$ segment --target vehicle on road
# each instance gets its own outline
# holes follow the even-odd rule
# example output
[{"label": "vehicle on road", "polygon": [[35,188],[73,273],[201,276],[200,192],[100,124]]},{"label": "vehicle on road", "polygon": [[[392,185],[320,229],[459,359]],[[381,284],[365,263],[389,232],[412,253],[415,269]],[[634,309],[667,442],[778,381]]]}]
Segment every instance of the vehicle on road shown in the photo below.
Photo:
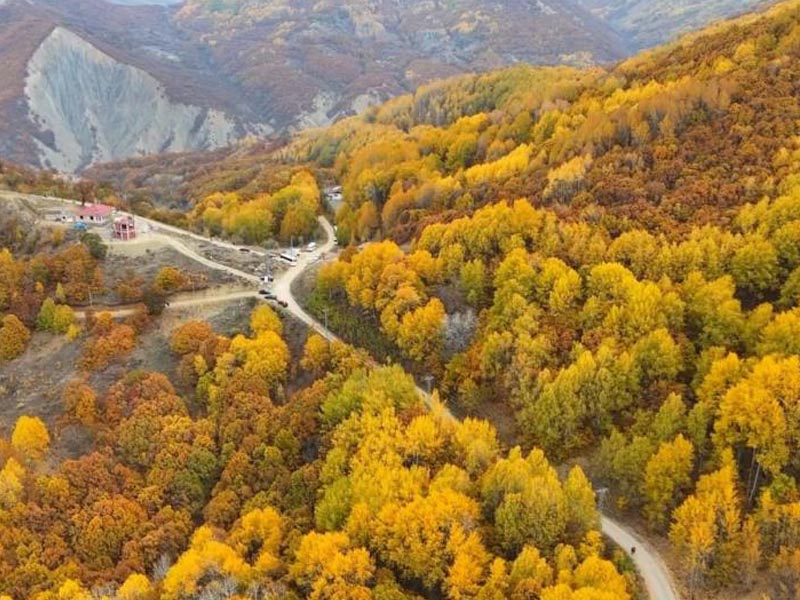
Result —
[{"label": "vehicle on road", "polygon": [[249,253],[250,251],[250,249],[249,248],[241,247],[239,249],[240,252],[245,253]]},{"label": "vehicle on road", "polygon": [[306,253],[307,252],[312,252],[316,250],[317,246],[316,242],[310,242],[305,248]]},{"label": "vehicle on road", "polygon": [[288,302],[284,300],[278,300],[278,304],[282,307],[284,308],[288,308]]},{"label": "vehicle on road", "polygon": [[268,275],[264,275],[261,279],[263,283],[273,283],[275,279],[273,275],[269,274]]},{"label": "vehicle on road", "polygon": [[267,300],[277,300],[277,295],[276,297],[275,293],[270,290],[266,289],[260,289],[258,293],[262,297]]}]

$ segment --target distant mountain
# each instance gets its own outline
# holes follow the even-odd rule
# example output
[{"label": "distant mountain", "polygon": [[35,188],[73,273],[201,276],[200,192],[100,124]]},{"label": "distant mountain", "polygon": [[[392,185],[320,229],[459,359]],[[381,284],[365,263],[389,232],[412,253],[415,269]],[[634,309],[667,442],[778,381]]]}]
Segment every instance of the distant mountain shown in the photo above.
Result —
[{"label": "distant mountain", "polygon": [[679,35],[702,27],[717,20],[738,15],[775,2],[773,0],[584,0],[578,0],[582,5],[607,22],[623,36],[634,50],[655,46],[675,38]]},{"label": "distant mountain", "polygon": [[398,2],[394,0],[224,0],[189,0],[180,8],[175,21],[209,45],[216,62],[227,72],[233,73],[248,93],[260,113],[269,115],[276,125],[300,128],[325,125],[340,115],[357,112],[388,97],[412,89],[422,83],[463,72],[483,71],[518,62],[579,65],[615,61],[626,54],[625,43],[610,27],[571,0],[507,0],[500,2],[483,0]]},{"label": "distant mountain", "polygon": [[234,82],[214,68],[206,48],[190,39],[172,23],[168,9],[156,6],[115,6],[100,0],[9,0],[0,7],[0,156],[20,163],[72,172],[97,162],[167,151],[204,150],[226,145],[247,134],[269,131],[258,123],[258,117],[238,101],[240,93]]},{"label": "distant mountain", "polygon": [[75,173],[92,164],[160,153],[212,150],[249,136],[324,126],[430,81],[465,72],[485,71],[516,63],[585,65],[614,63],[629,54],[631,44],[638,46],[754,4],[756,0],[717,0],[701,4],[692,0],[665,3],[652,0],[423,0],[405,3],[394,0],[129,0],[0,0],[0,156],[21,163]]},{"label": "distant mountain", "polygon": [[[357,112],[425,82],[460,72],[489,69],[516,62],[584,64],[615,61],[627,54],[623,40],[599,19],[570,1],[520,0],[489,3],[475,0],[453,3],[434,1],[399,4],[393,0],[336,2],[328,0],[190,1],[178,7],[126,5],[145,4],[143,0],[8,0],[0,5],[0,156],[28,164],[73,172],[95,163],[161,152],[212,149],[249,135],[326,125],[340,116]],[[151,0],[147,4],[167,4],[167,0]]]}]

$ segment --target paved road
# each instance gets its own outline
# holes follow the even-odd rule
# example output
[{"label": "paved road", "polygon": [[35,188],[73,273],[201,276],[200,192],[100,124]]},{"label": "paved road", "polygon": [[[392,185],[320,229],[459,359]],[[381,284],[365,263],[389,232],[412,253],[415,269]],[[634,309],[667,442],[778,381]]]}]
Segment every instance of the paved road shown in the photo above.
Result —
[{"label": "paved road", "polygon": [[[640,537],[633,531],[610,518],[604,515],[601,518],[601,525],[603,532],[623,549],[632,559],[643,580],[649,596],[653,600],[679,600],[679,596],[669,571],[660,556]],[[631,549],[635,547],[635,552],[631,554]]]},{"label": "paved road", "polygon": [[[651,600],[680,600],[667,567],[659,555],[632,531],[606,516],[601,515],[601,527],[604,533],[617,544],[632,558],[643,580]],[[317,254],[330,252],[334,245],[334,229],[324,216],[318,218],[327,236],[327,241],[314,253],[301,253],[297,264],[275,278],[273,289],[279,299],[288,303],[287,309],[291,314],[330,341],[339,339],[303,309],[292,294],[291,285],[302,272],[309,267]],[[206,258],[188,247],[174,236],[186,236],[227,249],[239,248],[230,243],[212,239],[171,226],[136,216],[137,221],[147,223],[154,232],[150,237],[161,241],[187,257],[212,269],[223,271],[252,283],[259,284],[259,277]],[[219,293],[169,303],[169,310],[222,302],[257,296],[256,290],[252,292]],[[428,393],[417,386],[418,391],[428,408],[451,420],[457,419],[441,402],[434,405]],[[126,316],[133,313],[133,309],[126,308],[111,312],[116,316]],[[25,195],[0,191],[0,197],[16,197]],[[263,252],[251,249],[254,254],[264,256]],[[637,551],[631,553],[633,546]],[[77,312],[83,316],[86,312]]]}]

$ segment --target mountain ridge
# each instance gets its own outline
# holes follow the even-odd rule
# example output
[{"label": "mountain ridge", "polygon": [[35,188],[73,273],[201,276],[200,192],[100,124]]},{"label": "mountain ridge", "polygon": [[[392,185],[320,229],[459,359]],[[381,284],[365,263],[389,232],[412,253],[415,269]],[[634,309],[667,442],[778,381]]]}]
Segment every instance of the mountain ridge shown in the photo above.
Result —
[{"label": "mountain ridge", "polygon": [[[0,156],[19,163],[71,172],[103,159],[122,159],[166,150],[179,152],[215,149],[217,137],[223,144],[252,134],[283,133],[324,126],[435,80],[467,72],[481,72],[521,62],[576,65],[613,64],[629,55],[627,41],[600,17],[622,0],[585,0],[551,3],[545,0],[467,1],[455,4],[429,0],[406,7],[391,1],[350,0],[346,3],[274,0],[189,0],[179,4],[97,0],[9,0],[0,6],[0,84]],[[59,148],[52,131],[67,126],[63,122],[44,129],[33,120],[40,111],[30,106],[23,91],[33,55],[57,26],[66,29],[114,60],[147,73],[164,88],[168,104],[194,106],[201,112],[221,113],[234,134],[212,136],[176,136],[184,141],[171,145],[142,139],[102,153],[90,141],[76,154],[75,143]],[[756,0],[720,0],[702,14],[717,16]],[[44,101],[63,104],[56,112],[67,113],[72,99],[58,93]],[[114,114],[118,107],[102,104],[89,112]],[[37,65],[38,70],[50,72],[62,68],[57,60],[51,65]],[[123,113],[137,109],[124,95],[117,102],[132,104]],[[653,0],[640,0],[636,5],[640,11]],[[86,137],[84,133],[72,131],[68,137]],[[681,6],[698,4],[693,0],[684,0]]]}]

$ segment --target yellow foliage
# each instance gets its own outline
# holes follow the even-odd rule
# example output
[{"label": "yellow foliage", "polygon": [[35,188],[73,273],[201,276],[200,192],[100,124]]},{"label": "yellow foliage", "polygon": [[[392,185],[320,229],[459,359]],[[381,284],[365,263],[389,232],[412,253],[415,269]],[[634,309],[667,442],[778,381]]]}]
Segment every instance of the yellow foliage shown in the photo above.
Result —
[{"label": "yellow foliage", "polygon": [[145,575],[139,574],[131,574],[125,581],[119,589],[117,593],[119,600],[146,600],[152,596],[153,592],[153,588],[149,580]]},{"label": "yellow foliage", "polygon": [[42,459],[49,447],[50,437],[46,427],[42,421],[37,417],[21,416],[17,421],[11,439],[12,446],[26,458],[36,461]]},{"label": "yellow foliage", "polygon": [[282,323],[279,317],[272,308],[265,304],[261,304],[251,313],[250,320],[250,325],[251,329],[256,336],[268,331],[281,335],[283,328]]},{"label": "yellow foliage", "polygon": [[206,573],[215,573],[225,577],[231,577],[237,581],[244,581],[250,577],[251,569],[236,551],[226,544],[218,540],[213,530],[206,525],[196,530],[193,536],[189,549],[182,554],[174,565],[169,570],[162,584],[162,599],[167,600],[177,600],[184,597],[197,594],[200,590],[198,584]]},{"label": "yellow foliage", "polygon": [[251,511],[241,518],[234,527],[228,539],[229,545],[235,549],[241,557],[245,558],[257,548],[257,553],[252,565],[258,573],[268,574],[279,568],[281,564],[279,553],[282,538],[283,524],[281,517],[274,509],[268,507]]},{"label": "yellow foliage", "polygon": [[7,508],[11,508],[19,501],[23,488],[23,479],[25,471],[21,464],[13,458],[9,458],[0,473],[0,506]]}]

